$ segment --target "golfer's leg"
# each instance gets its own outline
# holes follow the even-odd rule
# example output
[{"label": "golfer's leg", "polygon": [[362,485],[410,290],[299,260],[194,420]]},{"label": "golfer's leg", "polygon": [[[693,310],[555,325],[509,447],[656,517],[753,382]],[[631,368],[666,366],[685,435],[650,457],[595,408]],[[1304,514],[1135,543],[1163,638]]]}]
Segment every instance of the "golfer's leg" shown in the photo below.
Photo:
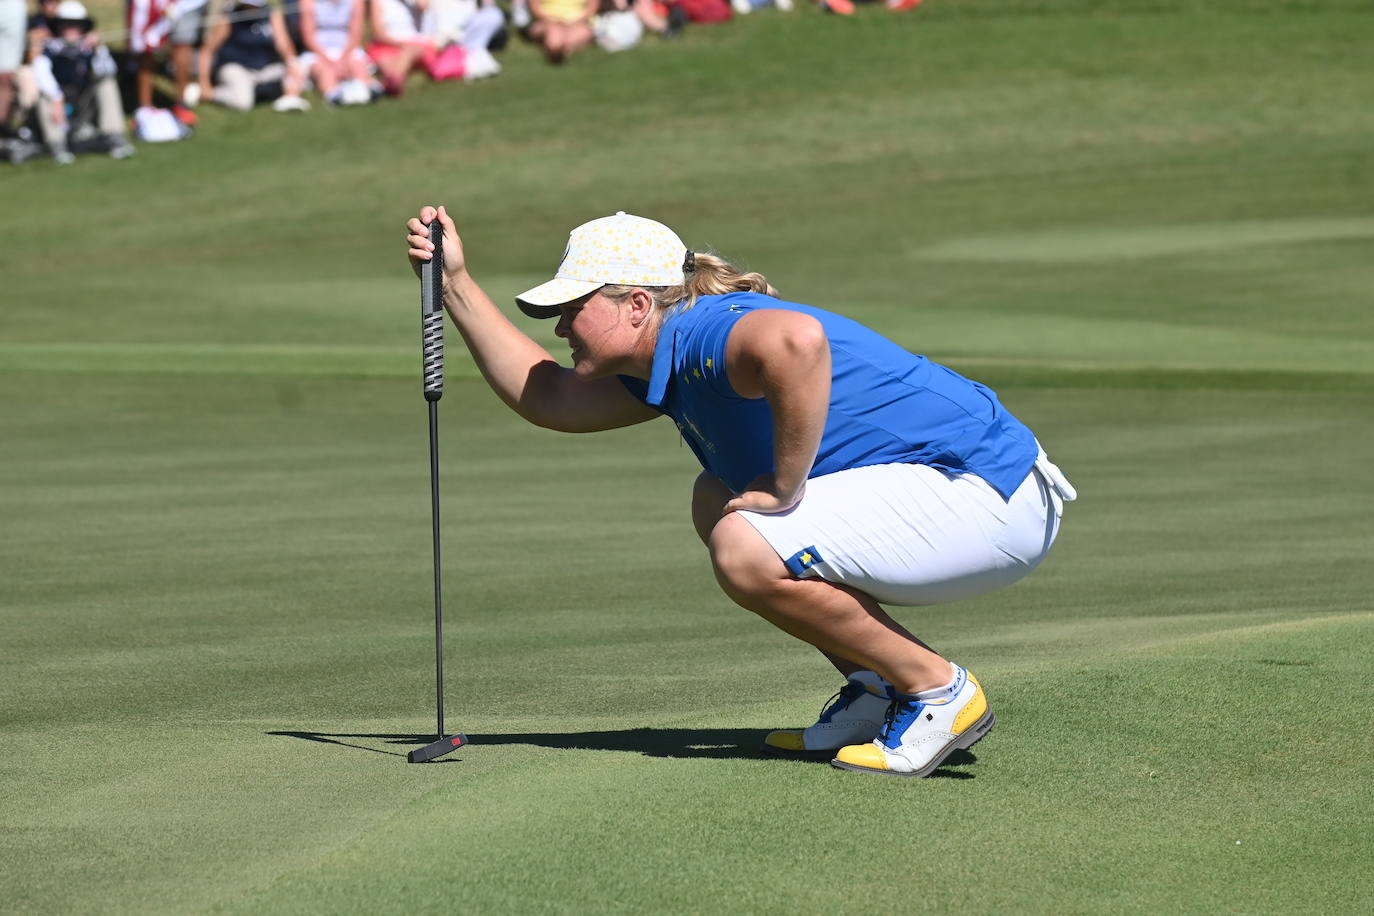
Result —
[{"label": "golfer's leg", "polygon": [[[695,529],[703,544],[709,546],[711,532],[721,520],[721,515],[724,505],[733,495],[727,486],[713,474],[703,471],[695,481],[692,498],[692,516]],[[823,655],[845,677],[864,669],[862,665],[821,649]]]},{"label": "golfer's leg", "polygon": [[850,660],[863,668],[875,671],[902,693],[914,693],[938,687],[950,682],[951,664],[911,636],[866,594],[819,579],[794,579],[770,544],[744,519],[732,513],[720,519],[711,532],[708,543],[718,582],[733,601],[830,656]]},{"label": "golfer's leg", "polygon": [[720,520],[724,505],[732,496],[730,490],[719,478],[707,471],[702,471],[697,477],[693,487],[691,511],[694,527],[703,544],[709,546],[711,532]]}]

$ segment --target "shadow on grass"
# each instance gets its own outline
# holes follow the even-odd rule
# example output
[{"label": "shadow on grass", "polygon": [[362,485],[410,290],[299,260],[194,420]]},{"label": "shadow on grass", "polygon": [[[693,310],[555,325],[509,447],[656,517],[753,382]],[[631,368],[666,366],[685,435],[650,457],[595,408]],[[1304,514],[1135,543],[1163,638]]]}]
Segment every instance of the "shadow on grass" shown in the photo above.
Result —
[{"label": "shadow on grass", "polygon": [[[640,728],[634,729],[564,733],[468,734],[469,746],[496,745],[530,745],[555,749],[624,751],[652,757],[683,759],[730,759],[783,760],[759,750],[767,731],[751,729],[669,729]],[[266,733],[403,757],[407,752],[377,748],[350,739],[381,741],[391,745],[426,745],[435,739],[434,734],[342,734],[292,730]],[[973,779],[974,773],[947,769],[976,762],[976,756],[967,750],[956,750],[931,777]],[[806,758],[785,758],[804,762],[829,763],[830,754]],[[458,762],[456,757],[433,762]]]}]

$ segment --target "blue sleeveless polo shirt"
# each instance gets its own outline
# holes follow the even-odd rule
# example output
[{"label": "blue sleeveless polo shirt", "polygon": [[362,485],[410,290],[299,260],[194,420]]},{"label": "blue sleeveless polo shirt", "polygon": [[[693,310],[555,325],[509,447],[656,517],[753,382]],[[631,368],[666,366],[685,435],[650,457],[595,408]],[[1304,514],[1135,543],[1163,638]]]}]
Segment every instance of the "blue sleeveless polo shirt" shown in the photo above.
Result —
[{"label": "blue sleeveless polo shirt", "polygon": [[700,297],[692,308],[670,310],[659,332],[649,382],[628,376],[618,376],[633,396],[671,417],[705,469],[739,492],[758,475],[773,471],[773,423],[767,400],[742,398],[730,387],[725,366],[726,341],[739,318],[755,309],[784,309],[808,314],[820,322],[829,340],[833,376],[827,421],[810,477],[878,464],[919,463],[955,473],[974,472],[1008,500],[1030,471],[1039,451],[1034,435],[1002,406],[993,391],[919,355],[915,355],[856,322],[823,310],[753,292]]}]

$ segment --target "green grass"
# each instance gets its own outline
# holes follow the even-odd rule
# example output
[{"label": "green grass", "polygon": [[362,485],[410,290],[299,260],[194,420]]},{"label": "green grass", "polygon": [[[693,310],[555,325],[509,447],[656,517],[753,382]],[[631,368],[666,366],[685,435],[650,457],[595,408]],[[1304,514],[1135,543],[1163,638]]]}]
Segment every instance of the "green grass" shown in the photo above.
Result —
[{"label": "green grass", "polygon": [[[415,88],[404,100],[365,111],[235,117],[209,110],[191,142],[141,149],[134,161],[0,169],[0,508],[0,848],[7,912],[822,912],[871,905],[943,912],[1353,912],[1364,906],[1374,828],[1370,570],[1374,435],[1374,115],[1367,104],[1374,20],[1360,3],[931,3],[911,17],[762,14],[614,57],[590,53],[553,73],[520,46],[495,82]],[[693,458],[660,423],[584,438],[525,427],[486,391],[451,333],[442,413],[449,721],[475,738],[450,764],[411,768],[399,757],[433,728],[427,470],[413,283],[398,228],[421,201],[445,201],[459,216],[474,271],[502,303],[552,269],[572,224],[621,208],[664,218],[694,247],[714,246],[764,272],[788,295],[847,313],[997,388],[1081,489],[1051,560],[1015,588],[954,606],[898,612],[924,638],[981,675],[999,716],[993,736],[927,781],[881,780],[755,754],[766,729],[805,724],[836,685],[820,658],[720,597],[686,517]]]}]

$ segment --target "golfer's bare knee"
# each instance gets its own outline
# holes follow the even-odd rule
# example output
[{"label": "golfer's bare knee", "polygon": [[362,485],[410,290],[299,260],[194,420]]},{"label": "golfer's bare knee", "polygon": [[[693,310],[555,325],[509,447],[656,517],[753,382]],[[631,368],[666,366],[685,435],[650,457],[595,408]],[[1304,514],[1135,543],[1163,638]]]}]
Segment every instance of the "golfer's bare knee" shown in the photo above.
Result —
[{"label": "golfer's bare knee", "polygon": [[711,531],[707,542],[716,576],[722,588],[734,601],[751,610],[760,610],[767,607],[790,577],[784,565],[764,538],[742,517],[733,513],[719,519]]},{"label": "golfer's bare knee", "polygon": [[704,471],[696,478],[693,489],[691,510],[694,527],[703,544],[708,544],[713,529],[721,519],[721,512],[725,503],[731,498],[731,493],[722,481],[710,472]]}]

